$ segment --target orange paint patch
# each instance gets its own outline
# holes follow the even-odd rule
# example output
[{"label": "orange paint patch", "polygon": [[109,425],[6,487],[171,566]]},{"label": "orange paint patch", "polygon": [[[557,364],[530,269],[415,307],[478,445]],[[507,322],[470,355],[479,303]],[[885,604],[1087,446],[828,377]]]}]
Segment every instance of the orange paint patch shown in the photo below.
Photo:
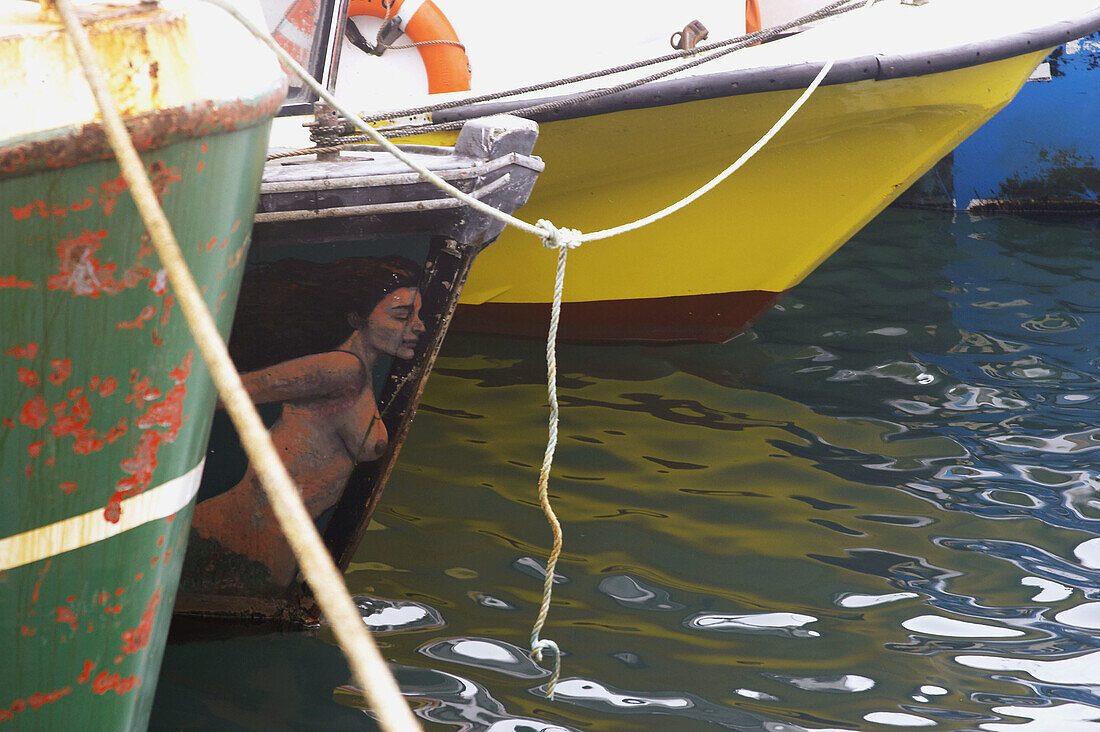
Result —
[{"label": "orange paint patch", "polygon": [[166,270],[162,268],[154,273],[150,279],[149,285],[149,289],[159,296],[163,296],[167,293],[169,284]]},{"label": "orange paint patch", "polygon": [[218,237],[214,236],[206,243],[205,248],[206,252],[211,252],[214,248],[218,241]]},{"label": "orange paint patch", "polygon": [[110,674],[106,671],[102,671],[92,682],[92,691],[99,696],[113,690],[117,694],[122,695],[140,686],[140,680],[137,676],[132,676],[125,678],[121,678],[118,673]]},{"label": "orange paint patch", "polygon": [[121,418],[115,426],[111,428],[105,436],[105,439],[108,444],[112,444],[128,432],[128,424],[126,418]]},{"label": "orange paint patch", "polygon": [[36,289],[36,285],[32,282],[18,279],[13,275],[4,277],[0,277],[0,290],[7,289]]},{"label": "orange paint patch", "polygon": [[87,659],[84,663],[84,668],[77,680],[79,684],[84,684],[90,679],[92,671],[93,671],[96,665],[93,661]]},{"label": "orange paint patch", "polygon": [[19,381],[25,386],[29,388],[37,388],[40,384],[40,380],[36,371],[26,368],[18,368],[16,374]]},{"label": "orange paint patch", "polygon": [[133,457],[122,461],[122,468],[129,476],[118,481],[115,492],[110,496],[104,511],[104,519],[113,523],[118,523],[121,512],[121,502],[126,498],[140,493],[149,486],[158,463],[157,453],[164,438],[160,432],[148,431],[142,434]]},{"label": "orange paint patch", "polygon": [[37,395],[26,402],[19,415],[19,422],[33,429],[38,429],[44,426],[49,418],[44,399],[41,395]]},{"label": "orange paint patch", "polygon": [[27,448],[28,456],[33,458],[39,456],[45,443],[46,442],[41,440],[30,443]]},{"label": "orange paint patch", "polygon": [[164,298],[163,305],[163,309],[160,323],[162,326],[167,324],[169,320],[171,309],[175,303],[174,298],[169,294]]},{"label": "orange paint patch", "polygon": [[159,201],[163,201],[163,198],[168,194],[171,184],[179,181],[183,178],[178,168],[169,167],[164,161],[158,160],[152,162],[148,167],[151,178],[151,183],[155,194]]},{"label": "orange paint patch", "polygon": [[63,493],[67,494],[71,494],[77,490],[77,486],[75,482],[69,481],[65,481],[60,483],[58,487]]},{"label": "orange paint patch", "polygon": [[110,377],[99,383],[98,392],[101,397],[106,397],[112,394],[117,389],[117,379]]},{"label": "orange paint patch", "polygon": [[61,385],[71,375],[72,369],[72,363],[71,359],[52,359],[50,362],[52,373],[47,377],[50,382],[55,385]]},{"label": "orange paint patch", "polygon": [[156,307],[149,305],[144,307],[135,320],[127,321],[119,321],[115,326],[117,330],[138,329],[143,328],[145,323],[153,318],[157,311]]},{"label": "orange paint patch", "polygon": [[5,354],[16,358],[24,358],[31,359],[36,358],[38,351],[38,346],[36,342],[30,342],[23,346],[14,346],[6,351]]},{"label": "orange paint patch", "polygon": [[0,425],[1,425],[8,429],[15,429],[17,426],[14,420],[8,417],[0,421]]},{"label": "orange paint patch", "polygon": [[86,396],[81,395],[69,408],[68,403],[63,401],[56,404],[52,407],[56,420],[50,429],[52,435],[57,438],[65,436],[74,437],[73,450],[75,454],[90,454],[103,449],[105,442],[94,429],[88,428],[87,424],[92,415],[92,411]]},{"label": "orange paint patch", "polygon": [[199,161],[196,166],[196,173],[201,173],[203,170],[205,166],[205,161]]},{"label": "orange paint patch", "polygon": [[232,268],[239,264],[243,257],[246,249],[245,245],[240,246],[233,254],[228,257],[226,263],[227,267]]},{"label": "orange paint patch", "polygon": [[160,598],[160,591],[158,587],[154,592],[142,615],[141,619],[137,627],[123,632],[122,637],[123,642],[122,651],[126,654],[131,654],[146,648],[151,638]]},{"label": "orange paint patch", "polygon": [[139,259],[152,255],[155,251],[155,247],[152,245],[151,236],[146,232],[141,235],[140,240],[140,246],[137,257]]},{"label": "orange paint patch", "polygon": [[65,695],[71,692],[71,687],[67,686],[44,695],[37,692],[28,698],[27,702],[33,710],[42,706],[53,702]]},{"label": "orange paint patch", "polygon": [[[98,191],[98,201],[102,207],[104,215],[109,217],[113,214],[119,195],[128,188],[125,178],[120,174],[117,178],[100,183]],[[93,191],[96,189],[89,189]]]},{"label": "orange paint patch", "polygon": [[56,610],[56,623],[69,624],[71,628],[75,630],[77,625],[77,617],[71,609],[67,607],[58,607]]},{"label": "orange paint patch", "polygon": [[145,377],[137,380],[137,371],[135,368],[131,373],[132,393],[126,398],[126,402],[139,406],[144,402],[160,398],[161,394],[160,390],[151,387],[149,378]]}]

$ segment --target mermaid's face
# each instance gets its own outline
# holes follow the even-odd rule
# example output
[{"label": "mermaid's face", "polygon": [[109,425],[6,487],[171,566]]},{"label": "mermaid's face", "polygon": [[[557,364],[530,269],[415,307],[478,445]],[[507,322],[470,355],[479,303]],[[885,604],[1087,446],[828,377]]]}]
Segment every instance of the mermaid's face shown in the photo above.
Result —
[{"label": "mermaid's face", "polygon": [[368,345],[380,352],[404,359],[412,358],[421,336],[426,329],[419,316],[422,300],[418,289],[413,287],[399,288],[383,298],[373,310],[366,322],[366,334]]}]

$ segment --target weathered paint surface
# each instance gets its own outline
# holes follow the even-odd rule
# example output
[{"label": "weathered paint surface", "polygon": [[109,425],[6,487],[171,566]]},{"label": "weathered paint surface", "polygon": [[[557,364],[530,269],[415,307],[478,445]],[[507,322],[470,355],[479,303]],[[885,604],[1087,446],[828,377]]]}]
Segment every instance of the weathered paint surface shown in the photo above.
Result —
[{"label": "weathered paint surface", "polygon": [[[17,632],[0,634],[0,729],[141,729],[147,720],[184,552],[197,482],[165,491],[164,485],[201,465],[214,404],[213,388],[114,161],[99,161],[73,167],[0,178],[0,491],[5,509],[0,515],[0,613]],[[267,124],[202,138],[180,137],[177,143],[144,153],[143,158],[175,233],[225,336],[235,300],[267,141]],[[54,541],[49,527],[62,521],[64,542]],[[164,514],[154,503],[173,500]]]}]

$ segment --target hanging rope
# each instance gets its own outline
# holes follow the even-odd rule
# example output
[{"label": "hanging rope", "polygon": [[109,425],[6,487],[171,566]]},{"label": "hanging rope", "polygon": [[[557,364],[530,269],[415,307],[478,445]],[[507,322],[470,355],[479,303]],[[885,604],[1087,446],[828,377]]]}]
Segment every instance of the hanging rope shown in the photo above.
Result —
[{"label": "hanging rope", "polygon": [[104,128],[138,211],[148,230],[192,334],[210,372],[218,392],[229,413],[281,527],[318,602],[331,625],[356,681],[385,731],[400,731],[420,729],[343,583],[343,579],[323,543],[297,489],[281,461],[267,431],[248,396],[157,199],[144,166],[128,134],[86,33],[70,0],[56,0],[56,4],[102,116]]},{"label": "hanging rope", "polygon": [[554,668],[547,687],[547,698],[552,700],[555,686],[560,675],[561,660],[559,647],[553,640],[539,638],[540,633],[548,614],[556,565],[562,548],[563,540],[561,525],[554,512],[549,497],[549,479],[558,438],[559,406],[557,396],[557,370],[556,347],[567,255],[569,250],[580,245],[580,232],[572,229],[558,229],[546,220],[540,220],[537,225],[544,230],[543,243],[546,248],[556,248],[558,252],[554,291],[546,348],[547,368],[547,388],[550,407],[548,441],[539,475],[538,490],[540,504],[552,531],[553,543],[546,567],[542,599],[538,615],[532,629],[530,641],[532,656],[538,661],[542,662],[544,650],[554,653]]},{"label": "hanging rope", "polygon": [[[268,46],[285,66],[297,74],[308,87],[375,143],[420,174],[422,178],[463,203],[508,225],[538,237],[547,248],[558,248],[558,258],[547,343],[547,384],[551,410],[548,443],[539,480],[540,503],[553,532],[554,541],[548,561],[541,606],[531,634],[532,655],[539,661],[545,652],[554,652],[555,664],[547,692],[550,698],[560,673],[560,650],[555,642],[538,637],[547,617],[551,599],[554,571],[561,550],[562,532],[549,500],[549,477],[557,442],[558,410],[556,375],[556,342],[562,299],[567,251],[587,242],[605,239],[642,228],[675,213],[711,190],[743,166],[776,135],[809,99],[824,80],[839,56],[835,56],[826,62],[815,78],[792,105],[759,140],[733,163],[703,186],[676,202],[650,215],[622,225],[586,234],[574,229],[556,227],[545,219],[534,225],[498,210],[458,190],[416,161],[343,105],[316,81],[267,34],[239,12],[226,0],[205,0],[225,10]],[[868,9],[876,0],[859,0],[858,8]],[[850,0],[841,0],[828,7],[837,8],[847,4]]]}]

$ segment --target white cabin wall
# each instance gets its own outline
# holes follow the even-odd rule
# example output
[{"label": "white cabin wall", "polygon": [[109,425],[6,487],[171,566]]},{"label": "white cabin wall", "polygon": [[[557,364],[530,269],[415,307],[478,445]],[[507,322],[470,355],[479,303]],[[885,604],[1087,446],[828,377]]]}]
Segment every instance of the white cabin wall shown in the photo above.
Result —
[{"label": "white cabin wall", "polygon": [[[709,40],[720,40],[745,33],[744,3],[733,0],[697,0],[679,4],[646,0],[608,0],[584,5],[513,0],[434,0],[454,27],[470,58],[474,92],[507,89],[671,53],[670,36],[698,18],[710,30]],[[382,109],[403,106],[426,94],[426,78],[416,50],[389,51],[381,58],[370,56],[345,43],[337,88],[338,94],[354,99],[361,108]],[[362,17],[355,20],[366,39],[373,41],[380,20]],[[398,44],[409,42],[403,37]]]},{"label": "white cabin wall", "polygon": [[763,28],[773,27],[805,15],[830,4],[830,0],[759,0],[759,4],[761,16],[761,21]]}]

